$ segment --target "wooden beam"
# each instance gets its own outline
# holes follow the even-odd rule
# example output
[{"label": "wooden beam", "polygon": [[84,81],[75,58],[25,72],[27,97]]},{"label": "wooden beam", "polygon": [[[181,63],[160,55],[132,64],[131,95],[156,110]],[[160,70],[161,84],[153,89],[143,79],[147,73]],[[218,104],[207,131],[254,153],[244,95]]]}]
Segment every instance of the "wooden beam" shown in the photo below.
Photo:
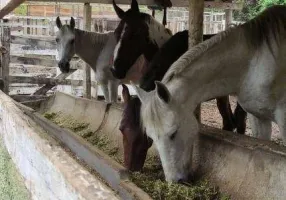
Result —
[{"label": "wooden beam", "polygon": [[[10,58],[10,62],[14,64],[14,63],[18,64],[35,65],[46,67],[57,67],[58,63],[55,59],[37,58],[32,57],[20,56],[11,55]],[[79,69],[80,69],[83,67],[82,63],[81,63],[77,61],[71,61],[70,64],[70,69],[74,70]]]},{"label": "wooden beam", "polygon": [[57,61],[52,59],[39,58],[35,58],[22,56],[17,56],[11,55],[10,58],[11,63],[23,64],[30,65],[37,65],[49,67],[56,67],[57,65]]},{"label": "wooden beam", "polygon": [[[46,94],[49,90],[56,86],[55,84],[47,84],[45,85],[40,88],[35,92],[34,91],[33,95],[42,95]],[[69,73],[62,73],[55,77],[55,78],[59,80],[63,80],[65,79],[75,71],[76,70],[72,70],[72,68]]]},{"label": "wooden beam", "polygon": [[[243,6],[243,2],[233,3],[228,3],[220,1],[217,2],[213,1],[205,1],[204,3],[204,7],[209,8],[227,9],[240,10],[241,10]],[[91,3],[108,4],[112,4],[112,0],[66,0],[31,0],[31,2],[67,2],[86,3]],[[173,2],[172,0],[173,7],[188,7],[189,5],[189,1],[187,0],[174,0]],[[156,5],[156,0],[137,0],[140,5]],[[125,4],[130,5],[131,0],[115,0],[117,4]]]},{"label": "wooden beam", "polygon": [[233,20],[233,11],[230,9],[226,9],[225,12],[225,27],[226,29],[229,28],[229,27],[231,24]]},{"label": "wooden beam", "polygon": [[[83,82],[82,80],[63,79],[59,78],[50,78],[36,77],[18,76],[9,76],[9,79],[10,83],[19,83],[36,84],[42,84],[61,85],[71,85],[71,84],[75,86],[82,86]],[[97,83],[93,81],[92,80],[91,84],[93,87],[97,85]]]},{"label": "wooden beam", "polygon": [[41,100],[48,98],[47,96],[43,95],[20,95],[16,94],[18,95],[10,95],[11,98],[18,102],[28,101]]},{"label": "wooden beam", "polygon": [[[204,1],[202,0],[189,0],[189,48],[191,48],[196,45],[202,42],[203,38],[203,27],[204,7]],[[196,109],[195,114],[199,122],[201,121],[201,113],[200,104]]]},{"label": "wooden beam", "polygon": [[[83,95],[84,97],[90,99],[91,97],[91,70],[90,66],[86,63],[85,62],[84,71],[84,76],[83,81],[84,79],[83,90],[84,90]],[[84,12],[83,16],[84,22],[84,29],[88,31],[91,31],[91,14],[92,16],[91,9],[91,5],[89,3],[85,3],[84,6]]]},{"label": "wooden beam", "polygon": [[4,86],[3,88],[3,92],[7,94],[9,94],[9,73],[10,55],[10,46],[11,36],[11,32],[9,27],[4,26],[2,30],[1,41],[2,46],[5,48],[5,52],[2,52],[1,57],[2,76]]},{"label": "wooden beam", "polygon": [[19,36],[11,36],[11,43],[16,44],[29,45],[38,47],[46,49],[55,49],[56,47],[56,42],[54,40],[48,39],[35,39]]},{"label": "wooden beam", "polygon": [[13,83],[23,83],[38,84],[42,84],[59,85],[70,85],[72,84],[78,86],[82,85],[83,81],[81,80],[62,79],[50,78],[36,77],[18,76],[10,76],[9,79],[10,82]]}]

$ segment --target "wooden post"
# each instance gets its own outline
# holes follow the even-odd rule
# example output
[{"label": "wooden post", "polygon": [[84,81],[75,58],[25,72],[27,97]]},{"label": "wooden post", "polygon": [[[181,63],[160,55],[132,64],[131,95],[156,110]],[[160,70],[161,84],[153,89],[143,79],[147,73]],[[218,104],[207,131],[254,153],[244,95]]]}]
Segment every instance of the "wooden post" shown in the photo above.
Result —
[{"label": "wooden post", "polygon": [[[83,84],[83,89],[84,91],[83,96],[86,98],[91,98],[91,75],[90,66],[86,63],[83,70],[84,71]],[[88,31],[91,31],[91,5],[89,3],[85,3],[84,6],[84,12],[83,16],[84,22],[84,29]]]},{"label": "wooden post", "polygon": [[4,26],[2,30],[3,30],[1,37],[1,43],[4,48],[5,48],[5,52],[2,52],[1,57],[2,77],[3,83],[3,92],[7,94],[9,94],[9,73],[10,55],[10,47],[11,35],[10,28],[6,26]]},{"label": "wooden post", "polygon": [[[204,0],[189,0],[189,48],[190,48],[202,42],[203,34],[203,26],[204,6]],[[201,119],[201,113],[200,104],[196,109],[195,113],[200,123]]]},{"label": "wooden post", "polygon": [[230,24],[231,25],[233,18],[233,13],[231,9],[226,9],[225,12],[225,29],[229,28]]}]

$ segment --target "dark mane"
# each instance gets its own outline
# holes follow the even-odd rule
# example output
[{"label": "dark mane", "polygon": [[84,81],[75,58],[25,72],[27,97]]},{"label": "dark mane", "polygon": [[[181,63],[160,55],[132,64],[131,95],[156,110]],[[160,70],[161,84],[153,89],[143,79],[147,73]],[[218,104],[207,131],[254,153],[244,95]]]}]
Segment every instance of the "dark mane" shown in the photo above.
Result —
[{"label": "dark mane", "polygon": [[[188,31],[186,30],[177,33],[168,40],[159,50],[155,55],[148,67],[149,70],[147,72],[142,78],[140,81],[140,87],[146,91],[150,91],[155,89],[155,81],[161,81],[165,74],[173,63],[182,55],[187,51],[188,47]],[[215,35],[211,34],[209,35],[204,35],[203,40],[206,40]]]}]

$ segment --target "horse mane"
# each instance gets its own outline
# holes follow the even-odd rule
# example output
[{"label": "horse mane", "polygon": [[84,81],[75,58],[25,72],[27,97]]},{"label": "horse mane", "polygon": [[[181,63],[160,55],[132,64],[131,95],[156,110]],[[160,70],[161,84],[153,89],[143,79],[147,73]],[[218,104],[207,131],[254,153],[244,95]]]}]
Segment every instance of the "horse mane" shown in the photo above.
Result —
[{"label": "horse mane", "polygon": [[82,36],[80,37],[89,37],[91,41],[90,42],[94,44],[99,43],[105,43],[110,34],[111,34],[115,33],[111,31],[109,32],[103,33],[99,33],[95,32],[87,31],[79,29],[75,29],[78,34]]},{"label": "horse mane", "polygon": [[[279,43],[279,35],[281,31],[285,32],[286,28],[286,6],[276,5],[268,8],[259,15],[251,20],[239,26],[230,28],[218,34],[212,38],[195,46],[190,49],[175,62],[170,68],[167,72],[163,79],[164,84],[171,81],[174,77],[184,73],[188,68],[192,67],[190,64],[204,54],[204,53],[217,44],[221,43],[226,37],[233,33],[238,35],[242,33],[249,47],[256,49],[260,47],[265,41],[272,53],[271,37],[273,36],[277,46]],[[280,29],[283,27],[283,30]]]},{"label": "horse mane", "polygon": [[[111,34],[115,33],[111,31],[109,32],[103,33],[99,33],[95,32],[82,30],[77,28],[74,29],[74,33],[79,35],[81,37],[86,37],[90,38],[90,42],[94,44],[99,43],[105,43],[110,34]],[[66,33],[72,31],[73,31],[70,27],[71,26],[66,24],[62,26],[61,29],[64,32],[62,33]]]}]

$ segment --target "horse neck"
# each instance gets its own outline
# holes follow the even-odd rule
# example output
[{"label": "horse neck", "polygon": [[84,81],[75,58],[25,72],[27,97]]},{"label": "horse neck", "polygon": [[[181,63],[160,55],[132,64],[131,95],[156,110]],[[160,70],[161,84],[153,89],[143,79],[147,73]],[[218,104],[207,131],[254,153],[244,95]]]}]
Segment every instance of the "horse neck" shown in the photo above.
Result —
[{"label": "horse neck", "polygon": [[96,66],[96,62],[100,53],[104,47],[108,39],[108,35],[111,33],[104,33],[106,34],[91,32],[85,31],[77,29],[75,29],[75,53],[83,60],[87,63],[93,68]]},{"label": "horse neck", "polygon": [[[248,47],[244,37],[240,37],[236,34],[230,34],[219,43],[211,47],[207,50],[199,57],[189,64],[185,70],[166,83],[172,95],[181,106],[186,104],[193,109],[200,103],[217,97],[224,96],[237,93],[239,89],[241,79],[246,72],[253,53]],[[185,65],[189,51],[188,51],[178,60],[173,64],[177,66]]]}]

